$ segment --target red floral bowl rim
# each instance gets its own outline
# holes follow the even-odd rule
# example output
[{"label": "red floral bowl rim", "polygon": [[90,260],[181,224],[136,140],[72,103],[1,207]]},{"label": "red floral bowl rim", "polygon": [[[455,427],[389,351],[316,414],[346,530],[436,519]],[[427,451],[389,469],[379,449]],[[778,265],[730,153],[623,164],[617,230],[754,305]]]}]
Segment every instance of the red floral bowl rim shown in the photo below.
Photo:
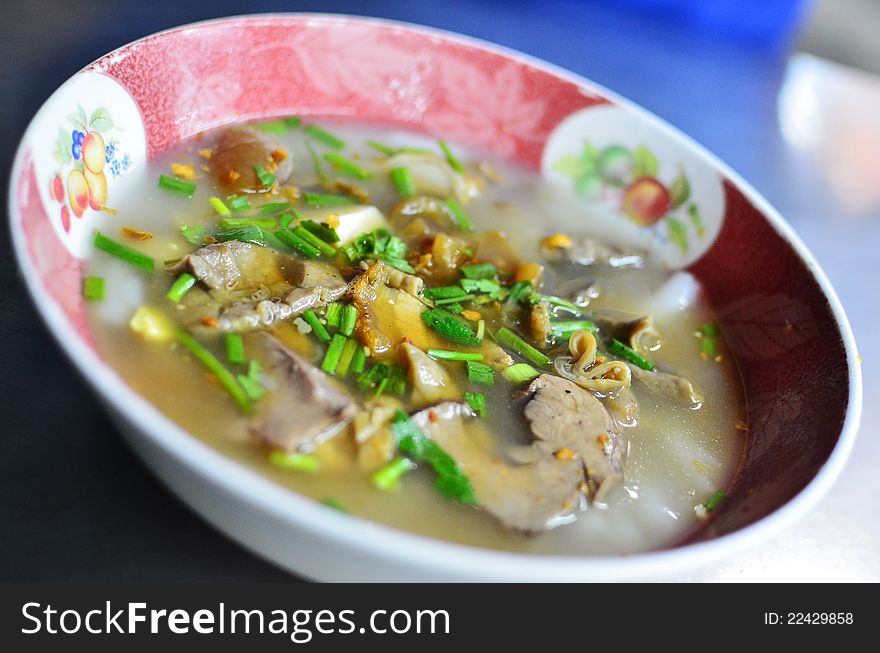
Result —
[{"label": "red floral bowl rim", "polygon": [[854,445],[862,407],[862,379],[854,335],[835,290],[810,251],[780,214],[746,181],[703,146],[642,107],[595,82],[537,58],[497,44],[453,32],[395,20],[339,14],[307,13],[269,13],[232,16],[186,24],[148,35],[106,53],[82,71],[143,41],[185,30],[193,30],[220,23],[248,21],[270,23],[276,19],[342,19],[355,23],[392,26],[418,33],[426,38],[438,37],[525,63],[571,83],[595,89],[611,101],[641,117],[653,129],[661,130],[698,155],[738,189],[805,264],[827,300],[843,341],[846,357],[849,394],[840,433],[831,454],[807,486],[768,515],[751,524],[711,540],[625,556],[542,555],[507,552],[452,543],[402,531],[354,516],[342,515],[277,484],[196,439],[135,392],[90,348],[77,338],[70,338],[69,319],[38,281],[21,226],[21,217],[13,184],[23,173],[24,141],[18,146],[12,167],[8,207],[14,249],[25,284],[50,332],[104,403],[138,425],[138,431],[168,455],[187,465],[190,474],[197,474],[269,516],[321,537],[341,542],[349,551],[400,561],[408,569],[421,569],[430,577],[485,579],[566,581],[571,580],[635,580],[668,576],[707,565],[755,546],[798,520],[828,491],[840,473]]}]

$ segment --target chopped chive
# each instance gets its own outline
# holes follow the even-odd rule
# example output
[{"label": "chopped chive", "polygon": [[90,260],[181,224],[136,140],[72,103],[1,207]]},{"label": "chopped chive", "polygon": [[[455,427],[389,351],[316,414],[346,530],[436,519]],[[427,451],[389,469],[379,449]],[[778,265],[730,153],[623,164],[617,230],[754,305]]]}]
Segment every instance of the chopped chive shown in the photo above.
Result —
[{"label": "chopped chive", "polygon": [[315,336],[320,342],[327,342],[331,339],[329,334],[324,325],[320,321],[316,314],[311,310],[307,310],[302,314],[303,319],[310,325]]},{"label": "chopped chive", "polygon": [[305,144],[316,176],[321,183],[325,183],[329,181],[328,177],[325,173],[320,159],[310,141],[311,140],[306,139]]},{"label": "chopped chive", "polygon": [[277,227],[276,219],[269,217],[228,217],[220,219],[219,224],[222,229],[234,229],[242,227],[255,226],[264,229],[273,229]]},{"label": "chopped chive", "polygon": [[209,202],[217,214],[221,216],[227,217],[231,215],[231,211],[226,205],[221,198],[217,197],[209,197]]},{"label": "chopped chive", "polygon": [[368,146],[388,156],[394,155],[397,151],[396,149],[373,140],[368,140],[366,143]]},{"label": "chopped chive", "polygon": [[87,276],[83,278],[82,289],[82,294],[85,299],[91,301],[103,300],[105,296],[105,281],[103,277],[93,276]]},{"label": "chopped chive", "polygon": [[575,320],[573,321],[567,321],[552,323],[551,328],[553,336],[560,340],[568,340],[572,334],[578,331],[584,330],[592,332],[596,330],[596,326],[594,322],[587,320]]},{"label": "chopped chive", "polygon": [[227,361],[234,364],[244,364],[246,360],[245,350],[243,340],[241,335],[236,333],[230,333],[225,336],[225,345]]},{"label": "chopped chive", "polygon": [[338,138],[332,134],[315,125],[308,125],[305,129],[306,134],[316,140],[336,150],[342,149],[346,146],[345,141]]},{"label": "chopped chive", "polygon": [[349,197],[345,196],[306,192],[303,196],[303,198],[307,204],[313,207],[320,208],[346,206],[353,204],[355,202]]},{"label": "chopped chive", "polygon": [[458,202],[451,198],[447,198],[445,203],[457,227],[462,230],[469,231],[473,231],[474,227],[472,222]]},{"label": "chopped chive", "polygon": [[358,315],[358,311],[355,305],[348,304],[343,306],[339,326],[339,332],[345,336],[350,336],[354,329]]},{"label": "chopped chive", "polygon": [[426,288],[423,293],[424,297],[433,300],[443,299],[456,297],[460,297],[462,293],[462,288],[455,286],[443,286],[445,287]]},{"label": "chopped chive", "polygon": [[196,283],[196,279],[192,274],[186,273],[181,273],[166,293],[166,296],[171,302],[178,303]]},{"label": "chopped chive", "polygon": [[532,289],[532,285],[530,281],[524,280],[513,283],[510,287],[508,293],[508,302],[520,302],[528,298],[533,294]]},{"label": "chopped chive", "polygon": [[239,383],[245,392],[252,401],[258,401],[265,393],[265,389],[263,385],[249,376],[240,374],[236,376]]},{"label": "chopped chive", "polygon": [[530,298],[531,303],[545,302],[555,306],[559,306],[579,315],[583,313],[583,309],[569,301],[559,297],[551,295],[546,295],[537,293],[533,293]]},{"label": "chopped chive", "polygon": [[443,152],[448,162],[453,169],[460,173],[465,173],[465,168],[455,156],[447,145],[444,140],[439,140],[438,143],[440,148]]},{"label": "chopped chive", "polygon": [[607,351],[615,356],[623,359],[639,367],[648,371],[656,371],[656,367],[653,363],[636,351],[623,343],[615,339],[611,339],[607,346]]},{"label": "chopped chive", "polygon": [[390,266],[403,272],[414,274],[416,270],[407,261],[403,259],[385,256],[381,256],[381,260]]},{"label": "chopped chive", "polygon": [[366,360],[366,348],[360,345],[355,352],[351,366],[352,372],[360,374],[364,371]]},{"label": "chopped chive", "polygon": [[359,376],[356,382],[359,388],[365,392],[375,387],[384,379],[386,379],[390,372],[390,368],[386,363],[378,362],[369,369]]},{"label": "chopped chive", "polygon": [[250,208],[250,203],[248,197],[244,195],[235,195],[226,197],[229,206],[232,211],[239,212]]},{"label": "chopped chive", "polygon": [[206,233],[204,228],[200,225],[189,225],[183,224],[179,229],[182,236],[189,242],[194,245],[200,245],[204,244]]},{"label": "chopped chive", "polygon": [[301,118],[296,116],[292,116],[283,119],[286,126],[290,129],[295,129],[300,127],[302,123]]},{"label": "chopped chive", "polygon": [[255,173],[263,187],[268,188],[274,184],[276,180],[276,175],[266,170],[263,166],[255,165],[254,168]]},{"label": "chopped chive", "polygon": [[351,366],[355,353],[359,348],[357,341],[351,338],[347,338],[336,368],[336,375],[341,378],[346,377]]},{"label": "chopped chive", "polygon": [[494,384],[494,371],[492,367],[483,363],[471,361],[466,361],[466,368],[468,380],[477,383],[485,385],[490,385]]},{"label": "chopped chive", "polygon": [[321,470],[321,466],[320,462],[315,456],[297,453],[290,453],[279,450],[274,450],[269,455],[269,461],[273,464],[284,468],[307,473],[315,473]]},{"label": "chopped chive", "polygon": [[460,285],[465,292],[472,293],[480,292],[495,293],[501,290],[500,285],[495,281],[491,279],[466,279],[460,279]]},{"label": "chopped chive", "polygon": [[340,241],[340,237],[336,230],[324,224],[318,223],[312,220],[306,220],[300,225],[322,240],[328,243],[336,243]]},{"label": "chopped chive", "polygon": [[260,205],[257,210],[259,214],[263,216],[270,215],[274,215],[291,209],[291,202],[273,202]]},{"label": "chopped chive", "polygon": [[433,358],[442,360],[463,361],[481,361],[483,358],[483,354],[478,352],[460,352],[447,350],[433,349],[428,349],[427,354]]},{"label": "chopped chive", "polygon": [[385,389],[389,382],[389,378],[387,377],[381,379],[373,395],[373,398],[379,397],[383,394]]},{"label": "chopped chive", "polygon": [[343,305],[335,301],[327,306],[325,318],[328,326],[339,328],[343,309]]},{"label": "chopped chive", "polygon": [[98,230],[95,235],[94,243],[95,247],[132,265],[152,273],[154,269],[154,262],[153,258],[135,250],[106,236]]},{"label": "chopped chive", "polygon": [[286,229],[281,229],[274,233],[284,244],[290,246],[309,258],[318,258],[320,255],[320,251],[291,231]]},{"label": "chopped chive", "polygon": [[242,411],[246,414],[251,414],[253,410],[250,398],[231,372],[225,368],[218,359],[189,333],[183,329],[178,329],[176,333],[177,340],[192,353],[194,357],[206,367],[218,380],[220,384],[229,394]]},{"label": "chopped chive", "polygon": [[703,505],[708,510],[713,510],[726,498],[727,494],[723,489],[718,489],[707,499]]},{"label": "chopped chive", "polygon": [[416,190],[415,185],[411,171],[405,167],[397,167],[390,171],[391,179],[399,194],[403,197],[409,197],[416,194]]},{"label": "chopped chive", "polygon": [[345,514],[349,514],[349,511],[342,502],[332,497],[326,497],[321,499],[320,503],[330,508]]},{"label": "chopped chive", "polygon": [[505,348],[511,350],[528,361],[542,367],[550,364],[550,360],[547,356],[506,327],[502,327],[496,331],[493,337],[496,343]]},{"label": "chopped chive", "polygon": [[449,304],[444,306],[445,310],[451,313],[456,314],[460,314],[465,308],[459,303]]},{"label": "chopped chive", "polygon": [[464,301],[469,301],[472,297],[465,293],[461,293],[455,296],[441,299],[434,300],[435,305],[440,306],[448,304],[452,304]]},{"label": "chopped chive", "polygon": [[280,119],[276,120],[259,123],[251,125],[256,129],[281,136],[287,132],[289,126],[286,120]]},{"label": "chopped chive", "polygon": [[158,183],[160,187],[183,195],[188,198],[191,198],[196,189],[196,184],[165,175],[160,175]]},{"label": "chopped chive", "polygon": [[372,173],[343,156],[337,152],[327,152],[322,157],[336,169],[344,173],[354,177],[360,180],[366,180],[372,178]]},{"label": "chopped chive", "polygon": [[515,384],[520,384],[535,378],[541,374],[533,367],[526,363],[517,363],[504,369],[502,373],[505,379]]},{"label": "chopped chive", "polygon": [[405,393],[406,387],[406,372],[400,366],[392,365],[387,379],[388,383],[387,389],[391,394],[402,395]]},{"label": "chopped chive", "polygon": [[401,477],[410,471],[416,468],[416,464],[407,457],[398,456],[371,475],[371,480],[374,485],[381,490],[388,492],[396,490],[399,486],[399,481]]},{"label": "chopped chive", "polygon": [[485,320],[481,318],[478,322],[476,336],[478,341],[482,341],[485,335]]},{"label": "chopped chive", "polygon": [[233,240],[252,243],[260,245],[265,245],[265,240],[263,236],[263,231],[257,225],[247,225],[244,226],[226,229],[222,230],[216,234],[216,238],[221,242],[225,242]]},{"label": "chopped chive", "polygon": [[296,226],[291,232],[326,256],[331,257],[336,256],[336,249],[319,238],[302,226]]},{"label": "chopped chive", "polygon": [[497,274],[497,269],[495,265],[491,263],[481,263],[477,264],[473,264],[461,267],[461,274],[468,279],[494,279]]},{"label": "chopped chive", "polygon": [[275,234],[265,229],[262,234],[265,244],[277,250],[284,252],[288,252],[292,249],[278,238]]},{"label": "chopped chive", "polygon": [[286,229],[289,228],[293,221],[299,217],[296,211],[288,211],[276,217],[281,227]]},{"label": "chopped chive", "polygon": [[335,371],[347,339],[343,336],[337,333],[332,338],[327,350],[321,366],[322,370],[331,375],[335,375]]},{"label": "chopped chive", "polygon": [[486,399],[485,394],[477,392],[465,392],[463,397],[466,403],[476,412],[479,417],[484,418],[486,415]]},{"label": "chopped chive", "polygon": [[480,342],[476,335],[469,325],[459,318],[442,308],[433,308],[422,313],[421,316],[426,325],[450,342],[465,346],[475,346]]},{"label": "chopped chive", "polygon": [[702,353],[707,357],[714,360],[718,354],[718,338],[720,330],[717,325],[709,323],[701,325],[699,329],[701,340]]}]

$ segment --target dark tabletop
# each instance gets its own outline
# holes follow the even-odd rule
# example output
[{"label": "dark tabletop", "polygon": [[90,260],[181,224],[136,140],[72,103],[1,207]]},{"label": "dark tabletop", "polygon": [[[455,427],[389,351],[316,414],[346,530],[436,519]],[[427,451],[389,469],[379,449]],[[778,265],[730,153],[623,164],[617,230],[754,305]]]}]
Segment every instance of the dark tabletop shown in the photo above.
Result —
[{"label": "dark tabletop", "polygon": [[[200,19],[251,12],[304,10],[377,15],[436,26],[502,43],[581,73],[643,104],[716,151],[773,199],[798,171],[773,176],[763,175],[769,164],[785,162],[777,130],[758,129],[772,118],[786,58],[785,49],[700,36],[662,17],[618,11],[606,3],[536,0],[514,3],[501,0],[425,2],[232,2],[225,0],[174,2],[57,2],[30,0],[4,3],[0,35],[0,123],[2,130],[0,177],[6,185],[14,149],[31,116],[58,85],[83,66],[113,48],[157,30]],[[256,580],[282,577],[282,572],[248,553],[212,529],[172,496],[133,455],[40,322],[18,276],[5,228],[0,233],[0,535],[0,579],[61,580]],[[810,190],[793,202],[810,202]]]}]

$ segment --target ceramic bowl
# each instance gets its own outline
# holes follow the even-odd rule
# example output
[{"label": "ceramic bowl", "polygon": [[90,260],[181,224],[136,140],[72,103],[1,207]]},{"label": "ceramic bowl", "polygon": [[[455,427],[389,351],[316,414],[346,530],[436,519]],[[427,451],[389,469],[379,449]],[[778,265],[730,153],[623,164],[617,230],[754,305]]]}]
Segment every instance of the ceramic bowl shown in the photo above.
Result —
[{"label": "ceramic bowl", "polygon": [[[290,570],[322,580],[610,580],[673,577],[730,555],[774,534],[808,510],[833,483],[853,445],[860,408],[861,384],[853,335],[835,293],[811,254],[775,210],[744,181],[699,145],[640,108],[592,82],[516,52],[458,35],[388,21],[321,15],[266,15],[216,20],[173,29],[128,44],[90,64],[60,87],[38,112],[23,137],[12,170],[9,213],[16,254],[31,295],[52,333],[110,412],[126,439],[163,481],[193,509],[242,545]],[[697,275],[718,315],[728,343],[739,364],[748,407],[748,445],[728,500],[700,528],[664,550],[622,557],[533,556],[472,548],[416,536],[338,513],[279,486],[187,434],[129,388],[103,360],[89,335],[81,294],[82,257],[88,253],[97,209],[124,191],[127,173],[202,131],[229,122],[293,114],[369,121],[463,142],[534,169],[595,206],[592,213],[659,252],[667,265]],[[649,224],[625,224],[613,192],[588,193],[577,159],[585,142],[599,149],[614,144],[651,151],[650,174],[671,190],[682,173],[689,182],[688,200]],[[84,141],[96,133],[105,149],[103,169],[86,175],[81,164]]]}]

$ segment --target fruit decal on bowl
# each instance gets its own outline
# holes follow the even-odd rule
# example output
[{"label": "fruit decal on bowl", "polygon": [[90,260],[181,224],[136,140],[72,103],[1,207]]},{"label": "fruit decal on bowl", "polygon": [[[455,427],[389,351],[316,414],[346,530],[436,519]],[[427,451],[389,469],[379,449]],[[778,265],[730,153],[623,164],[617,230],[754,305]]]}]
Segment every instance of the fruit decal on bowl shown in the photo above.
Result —
[{"label": "fruit decal on bowl", "polygon": [[81,106],[77,106],[77,110],[67,118],[69,125],[60,127],[55,145],[54,158],[63,168],[55,172],[50,181],[50,197],[62,205],[59,213],[62,226],[65,232],[69,232],[71,227],[71,215],[81,219],[87,210],[103,211],[113,214],[114,210],[107,205],[108,193],[108,173],[115,178],[127,172],[132,163],[128,155],[122,152],[119,142],[109,135],[116,128],[109,112],[104,108],[96,108],[89,117]]},{"label": "fruit decal on bowl", "polygon": [[669,180],[661,179],[659,173],[660,166],[655,155],[642,144],[631,149],[619,144],[612,144],[600,149],[588,141],[584,141],[580,152],[562,154],[553,162],[552,169],[571,180],[574,192],[583,199],[614,205],[637,225],[654,231],[659,236],[673,243],[685,254],[689,251],[691,234],[701,238],[706,234],[698,205],[691,200],[691,186],[683,165],[679,163],[677,175]]}]

